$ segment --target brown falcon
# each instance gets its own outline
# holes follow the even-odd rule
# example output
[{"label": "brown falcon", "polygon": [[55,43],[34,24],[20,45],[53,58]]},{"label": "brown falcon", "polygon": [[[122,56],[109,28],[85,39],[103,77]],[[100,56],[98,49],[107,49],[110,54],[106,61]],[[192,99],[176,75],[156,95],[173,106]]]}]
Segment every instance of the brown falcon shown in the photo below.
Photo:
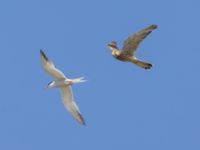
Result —
[{"label": "brown falcon", "polygon": [[112,56],[119,60],[126,62],[130,62],[135,64],[145,69],[150,69],[152,66],[152,64],[145,62],[144,62],[140,60],[135,57],[135,52],[138,46],[143,39],[152,32],[152,30],[156,29],[157,27],[157,25],[152,25],[142,30],[127,38],[124,42],[124,44],[122,50],[119,50],[117,46],[117,43],[113,41],[111,42],[107,45],[112,51]]}]

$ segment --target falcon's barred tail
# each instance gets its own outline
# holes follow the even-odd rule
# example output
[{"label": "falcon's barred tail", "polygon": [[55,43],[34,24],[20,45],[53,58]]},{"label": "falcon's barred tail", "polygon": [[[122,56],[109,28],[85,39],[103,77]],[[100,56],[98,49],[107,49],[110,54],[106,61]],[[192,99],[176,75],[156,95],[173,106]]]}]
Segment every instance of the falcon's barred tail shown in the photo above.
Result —
[{"label": "falcon's barred tail", "polygon": [[132,59],[131,62],[145,69],[150,69],[152,66],[152,64],[138,60],[139,59]]}]

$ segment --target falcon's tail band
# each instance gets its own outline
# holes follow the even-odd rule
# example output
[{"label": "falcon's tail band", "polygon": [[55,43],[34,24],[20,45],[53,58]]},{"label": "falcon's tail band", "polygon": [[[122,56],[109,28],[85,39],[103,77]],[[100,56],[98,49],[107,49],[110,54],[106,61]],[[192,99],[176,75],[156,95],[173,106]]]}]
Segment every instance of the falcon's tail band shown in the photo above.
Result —
[{"label": "falcon's tail band", "polygon": [[131,62],[145,69],[150,69],[152,66],[152,64],[138,60],[132,59]]}]

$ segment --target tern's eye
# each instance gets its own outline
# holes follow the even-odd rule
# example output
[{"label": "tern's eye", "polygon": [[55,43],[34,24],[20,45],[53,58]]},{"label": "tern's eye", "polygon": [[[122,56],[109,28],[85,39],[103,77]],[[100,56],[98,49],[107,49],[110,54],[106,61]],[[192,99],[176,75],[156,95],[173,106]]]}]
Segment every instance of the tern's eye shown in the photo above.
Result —
[{"label": "tern's eye", "polygon": [[53,82],[49,82],[48,85],[49,85]]}]

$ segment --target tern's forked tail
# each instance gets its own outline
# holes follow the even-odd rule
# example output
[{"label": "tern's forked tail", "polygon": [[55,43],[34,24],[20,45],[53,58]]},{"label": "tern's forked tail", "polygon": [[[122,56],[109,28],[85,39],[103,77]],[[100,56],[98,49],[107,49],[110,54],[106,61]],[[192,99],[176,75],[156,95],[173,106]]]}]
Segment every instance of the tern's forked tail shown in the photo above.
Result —
[{"label": "tern's forked tail", "polygon": [[83,77],[79,77],[81,78],[72,79],[72,82],[75,83],[82,83],[87,81],[83,79],[85,78]]}]

